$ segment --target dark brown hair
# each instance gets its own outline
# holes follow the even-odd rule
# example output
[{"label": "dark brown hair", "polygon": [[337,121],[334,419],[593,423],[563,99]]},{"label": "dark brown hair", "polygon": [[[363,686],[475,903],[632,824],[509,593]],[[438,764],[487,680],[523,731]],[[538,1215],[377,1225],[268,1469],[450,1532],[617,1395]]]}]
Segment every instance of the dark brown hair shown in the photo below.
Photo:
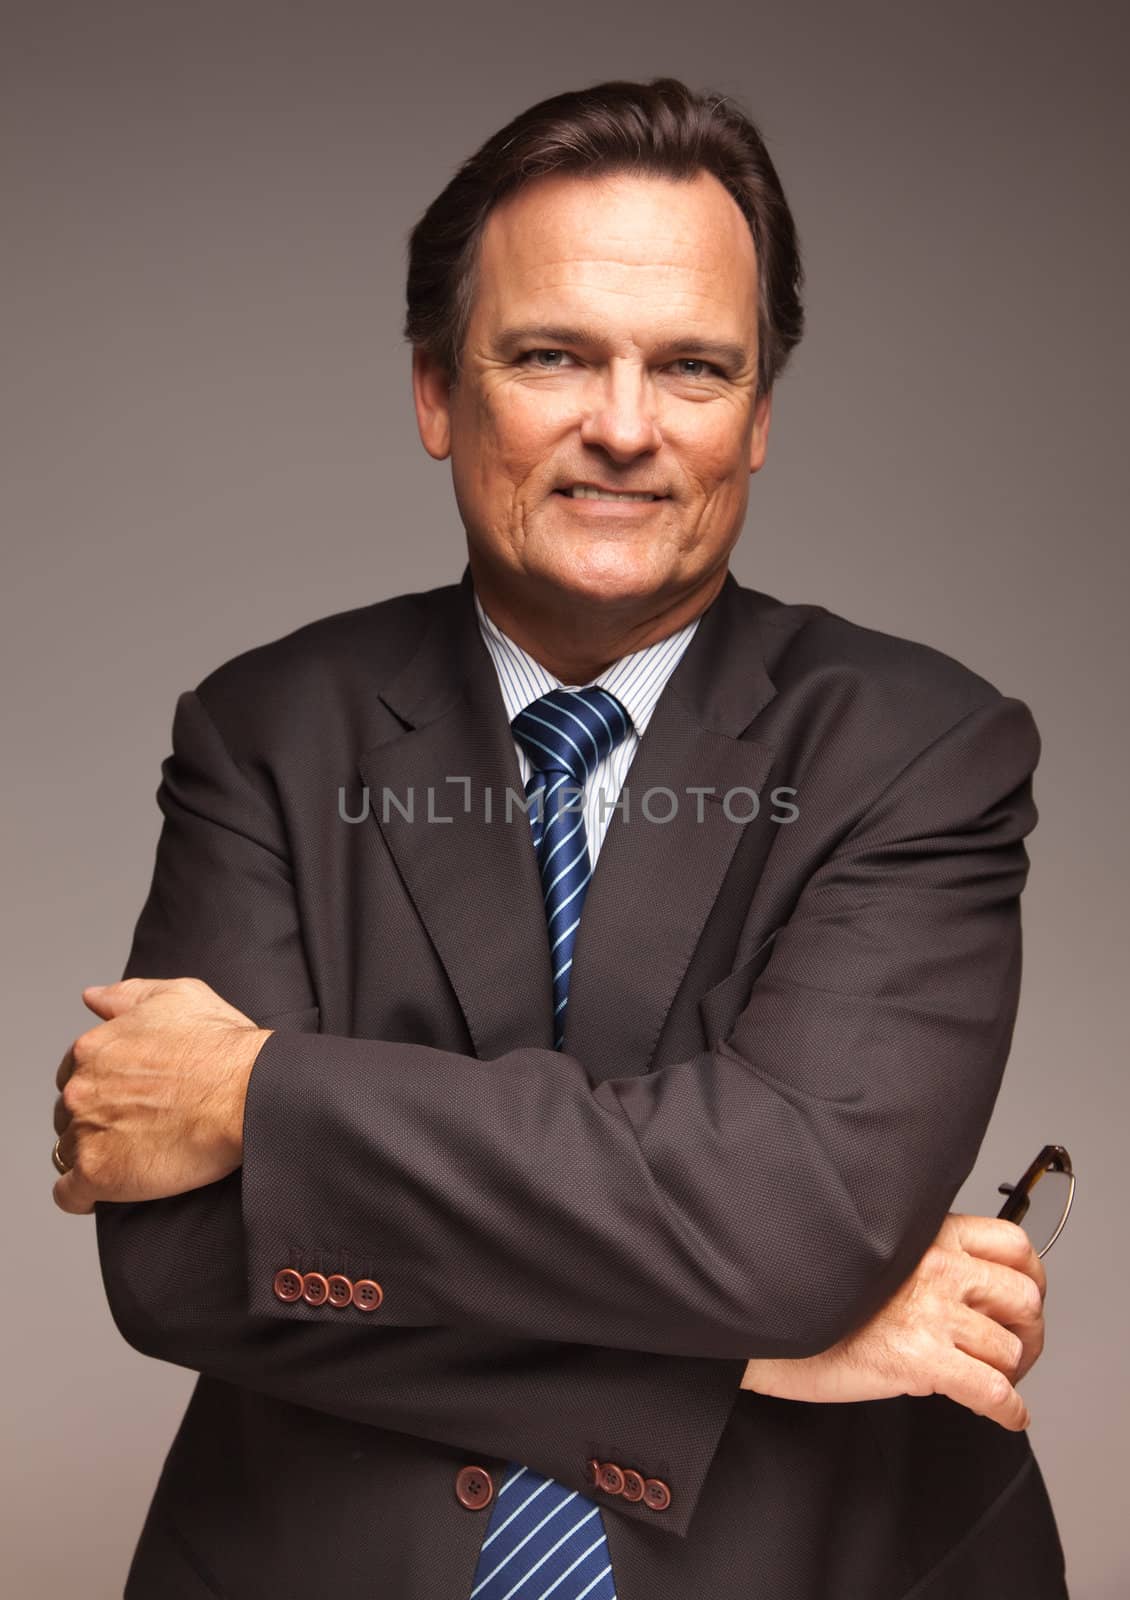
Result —
[{"label": "dark brown hair", "polygon": [[480,236],[491,208],[532,179],[550,172],[589,175],[623,172],[690,180],[702,169],[715,175],[745,215],[755,245],[759,278],[759,393],[768,393],[802,334],[804,315],[800,296],[803,274],[795,225],[776,172],[758,129],[725,94],[696,94],[677,79],[662,76],[645,83],[615,80],[552,96],[521,112],[466,160],[409,234],[405,337],[432,355],[452,383],[458,382],[463,344],[473,302]]}]

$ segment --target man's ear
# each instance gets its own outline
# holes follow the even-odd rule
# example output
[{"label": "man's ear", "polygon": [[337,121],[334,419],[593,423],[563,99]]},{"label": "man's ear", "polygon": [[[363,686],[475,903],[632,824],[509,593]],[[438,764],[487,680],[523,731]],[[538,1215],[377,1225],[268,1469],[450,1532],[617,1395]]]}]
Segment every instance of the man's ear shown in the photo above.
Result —
[{"label": "man's ear", "polygon": [[450,453],[451,430],[450,425],[450,386],[446,375],[436,361],[419,347],[414,347],[412,357],[412,376],[414,399],[419,434],[426,451],[437,460],[445,459]]},{"label": "man's ear", "polygon": [[766,454],[771,416],[772,394],[771,390],[759,396],[755,404],[750,454],[750,473],[758,471],[764,463]]}]

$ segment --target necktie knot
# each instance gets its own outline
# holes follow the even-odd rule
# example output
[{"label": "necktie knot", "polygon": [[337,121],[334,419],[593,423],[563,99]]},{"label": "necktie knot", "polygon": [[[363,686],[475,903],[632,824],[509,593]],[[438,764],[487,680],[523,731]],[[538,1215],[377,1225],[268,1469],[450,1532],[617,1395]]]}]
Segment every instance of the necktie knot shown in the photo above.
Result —
[{"label": "necktie knot", "polygon": [[530,704],[512,719],[511,730],[537,772],[566,772],[576,785],[585,785],[598,766],[627,735],[631,728],[630,716],[617,698],[600,686],[593,685],[577,690],[554,689]]}]

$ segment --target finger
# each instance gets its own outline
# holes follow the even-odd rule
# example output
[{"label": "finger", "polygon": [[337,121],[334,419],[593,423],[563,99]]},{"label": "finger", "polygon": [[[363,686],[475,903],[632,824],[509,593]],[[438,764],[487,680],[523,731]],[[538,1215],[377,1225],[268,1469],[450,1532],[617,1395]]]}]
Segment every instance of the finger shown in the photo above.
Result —
[{"label": "finger", "polygon": [[[967,1310],[974,1318],[980,1316],[983,1323],[1019,1339],[1022,1353],[1019,1362],[1009,1375],[1015,1385],[1031,1369],[1043,1350],[1045,1333],[1044,1302],[1031,1278],[1011,1267],[967,1257],[974,1274],[963,1294],[964,1305],[955,1309],[955,1317]],[[974,1354],[981,1354],[981,1350],[970,1350]],[[954,1325],[971,1326],[968,1322]]]},{"label": "finger", "polygon": [[75,1068],[73,1052],[73,1047],[68,1047],[57,1070],[55,1081],[57,1089],[62,1090],[68,1080],[73,1073]]},{"label": "finger", "polygon": [[1024,1273],[1036,1283],[1042,1298],[1046,1297],[1047,1287],[1046,1268],[1028,1236],[1019,1224],[1000,1218],[957,1213],[950,1216],[959,1243],[969,1254],[1010,1267]]},{"label": "finger", "polygon": [[79,1215],[92,1214],[94,1207],[93,1197],[85,1187],[76,1173],[70,1172],[57,1180],[53,1188],[53,1200],[57,1207],[66,1213]]},{"label": "finger", "polygon": [[964,1305],[954,1308],[950,1337],[957,1348],[1003,1373],[1015,1387],[1039,1357],[1044,1343],[1044,1325],[1042,1316],[1035,1325],[1025,1324],[1009,1327]]},{"label": "finger", "polygon": [[1024,1431],[1030,1425],[1031,1416],[1025,1401],[1005,1374],[954,1347],[940,1361],[935,1377],[935,1391],[946,1395],[957,1403],[997,1423],[1009,1431]]},{"label": "finger", "polygon": [[71,1120],[71,1114],[67,1109],[61,1095],[55,1099],[53,1119],[54,1130],[57,1135],[63,1135]]},{"label": "finger", "polygon": [[1018,1369],[1010,1379],[1017,1387],[1043,1352],[1045,1340],[1045,1325],[1042,1319],[1036,1329],[1018,1327],[1009,1329],[1021,1338],[1025,1351],[1024,1357]]},{"label": "finger", "polygon": [[1033,1325],[1043,1317],[1044,1301],[1031,1277],[1012,1266],[967,1255],[963,1272],[959,1275],[962,1281],[961,1298],[965,1304],[1005,1325],[1021,1324]]},{"label": "finger", "polygon": [[169,980],[147,979],[133,977],[112,984],[87,986],[82,992],[83,1003],[104,1020],[109,1020],[147,999],[168,985]]},{"label": "finger", "polygon": [[78,1165],[78,1132],[73,1125],[59,1140],[59,1153],[64,1165],[70,1169],[57,1180],[53,1188],[53,1200],[60,1209],[73,1214],[89,1214],[93,1209],[95,1194],[93,1187]]},{"label": "finger", "polygon": [[74,1168],[78,1152],[78,1130],[72,1123],[66,1130],[60,1133],[58,1140],[59,1155],[65,1166]]}]

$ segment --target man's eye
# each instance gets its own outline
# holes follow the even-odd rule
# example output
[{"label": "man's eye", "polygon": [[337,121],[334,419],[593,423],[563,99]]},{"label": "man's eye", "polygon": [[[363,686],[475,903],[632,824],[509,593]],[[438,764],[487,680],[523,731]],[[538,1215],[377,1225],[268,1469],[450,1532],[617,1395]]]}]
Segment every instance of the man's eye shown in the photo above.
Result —
[{"label": "man's eye", "polygon": [[[571,359],[566,351],[550,348],[539,348],[524,351],[519,358],[519,364],[530,364],[543,370],[563,370],[563,361]],[[673,365],[685,369],[689,367],[703,370],[690,371],[682,370],[677,375],[686,377],[697,378],[709,374],[721,375],[721,369],[702,358],[678,358]],[[547,362],[538,358],[542,357],[558,358]]]},{"label": "man's eye", "polygon": [[536,366],[542,366],[544,370],[557,370],[560,365],[559,361],[548,364],[535,360],[531,363],[529,357],[547,356],[564,357],[567,353],[561,350],[544,348],[525,351],[520,358],[523,363],[529,363]]}]

